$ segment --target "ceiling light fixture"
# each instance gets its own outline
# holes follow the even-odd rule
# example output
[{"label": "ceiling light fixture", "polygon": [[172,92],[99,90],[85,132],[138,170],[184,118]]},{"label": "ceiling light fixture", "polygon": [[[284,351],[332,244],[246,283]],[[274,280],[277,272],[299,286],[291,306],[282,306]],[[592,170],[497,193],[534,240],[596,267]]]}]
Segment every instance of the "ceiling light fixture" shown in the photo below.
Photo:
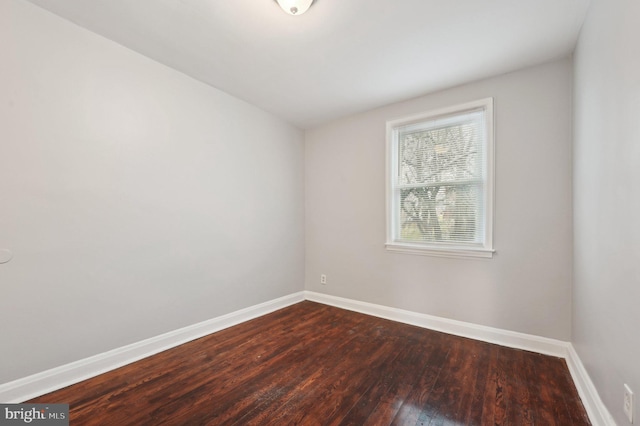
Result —
[{"label": "ceiling light fixture", "polygon": [[312,4],[314,0],[276,0],[282,9],[287,13],[291,15],[300,15],[306,12]]}]

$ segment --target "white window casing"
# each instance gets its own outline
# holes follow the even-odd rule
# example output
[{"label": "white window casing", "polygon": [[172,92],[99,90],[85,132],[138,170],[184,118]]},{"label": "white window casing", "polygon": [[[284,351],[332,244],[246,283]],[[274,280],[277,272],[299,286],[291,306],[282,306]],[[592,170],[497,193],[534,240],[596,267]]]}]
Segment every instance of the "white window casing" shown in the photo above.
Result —
[{"label": "white window casing", "polygon": [[387,234],[386,249],[393,252],[450,257],[469,257],[492,258],[493,252],[494,168],[494,137],[493,98],[487,98],[476,101],[398,119],[387,122]]}]

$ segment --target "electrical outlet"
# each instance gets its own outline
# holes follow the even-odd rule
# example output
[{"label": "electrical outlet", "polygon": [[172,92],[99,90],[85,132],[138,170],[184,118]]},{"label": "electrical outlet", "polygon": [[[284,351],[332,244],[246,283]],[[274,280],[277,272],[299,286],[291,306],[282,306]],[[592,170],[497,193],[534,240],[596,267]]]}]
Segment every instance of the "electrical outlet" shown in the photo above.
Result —
[{"label": "electrical outlet", "polygon": [[633,423],[633,405],[634,403],[633,392],[627,384],[624,384],[624,403],[623,408],[624,412],[628,419],[630,423]]},{"label": "electrical outlet", "polygon": [[320,283],[324,285],[328,284],[327,283],[327,276],[325,274],[321,274],[320,279]]}]

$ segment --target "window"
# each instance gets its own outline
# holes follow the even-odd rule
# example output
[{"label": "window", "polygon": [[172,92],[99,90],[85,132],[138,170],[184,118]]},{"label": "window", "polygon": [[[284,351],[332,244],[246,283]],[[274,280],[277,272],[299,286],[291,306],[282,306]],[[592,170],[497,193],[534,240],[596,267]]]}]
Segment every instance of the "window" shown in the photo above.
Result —
[{"label": "window", "polygon": [[387,250],[441,256],[492,257],[493,185],[493,98],[483,100],[388,122],[387,131]]}]

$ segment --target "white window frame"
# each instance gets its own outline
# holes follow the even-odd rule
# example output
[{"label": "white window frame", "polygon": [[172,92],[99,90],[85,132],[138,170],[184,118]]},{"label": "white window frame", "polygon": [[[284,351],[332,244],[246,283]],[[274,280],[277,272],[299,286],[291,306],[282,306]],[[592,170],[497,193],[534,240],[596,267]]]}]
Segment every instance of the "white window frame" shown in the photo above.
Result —
[{"label": "white window frame", "polygon": [[[492,258],[495,251],[493,247],[494,195],[494,170],[495,164],[493,98],[486,98],[471,102],[388,121],[386,125],[386,198],[387,216],[386,220],[387,232],[386,249],[393,252],[444,257]],[[466,113],[480,109],[484,110],[485,118],[485,147],[486,151],[484,204],[485,210],[484,241],[480,244],[430,243],[411,243],[398,240],[395,234],[398,214],[397,202],[393,187],[392,179],[396,179],[398,174],[398,129],[405,126]]]}]

